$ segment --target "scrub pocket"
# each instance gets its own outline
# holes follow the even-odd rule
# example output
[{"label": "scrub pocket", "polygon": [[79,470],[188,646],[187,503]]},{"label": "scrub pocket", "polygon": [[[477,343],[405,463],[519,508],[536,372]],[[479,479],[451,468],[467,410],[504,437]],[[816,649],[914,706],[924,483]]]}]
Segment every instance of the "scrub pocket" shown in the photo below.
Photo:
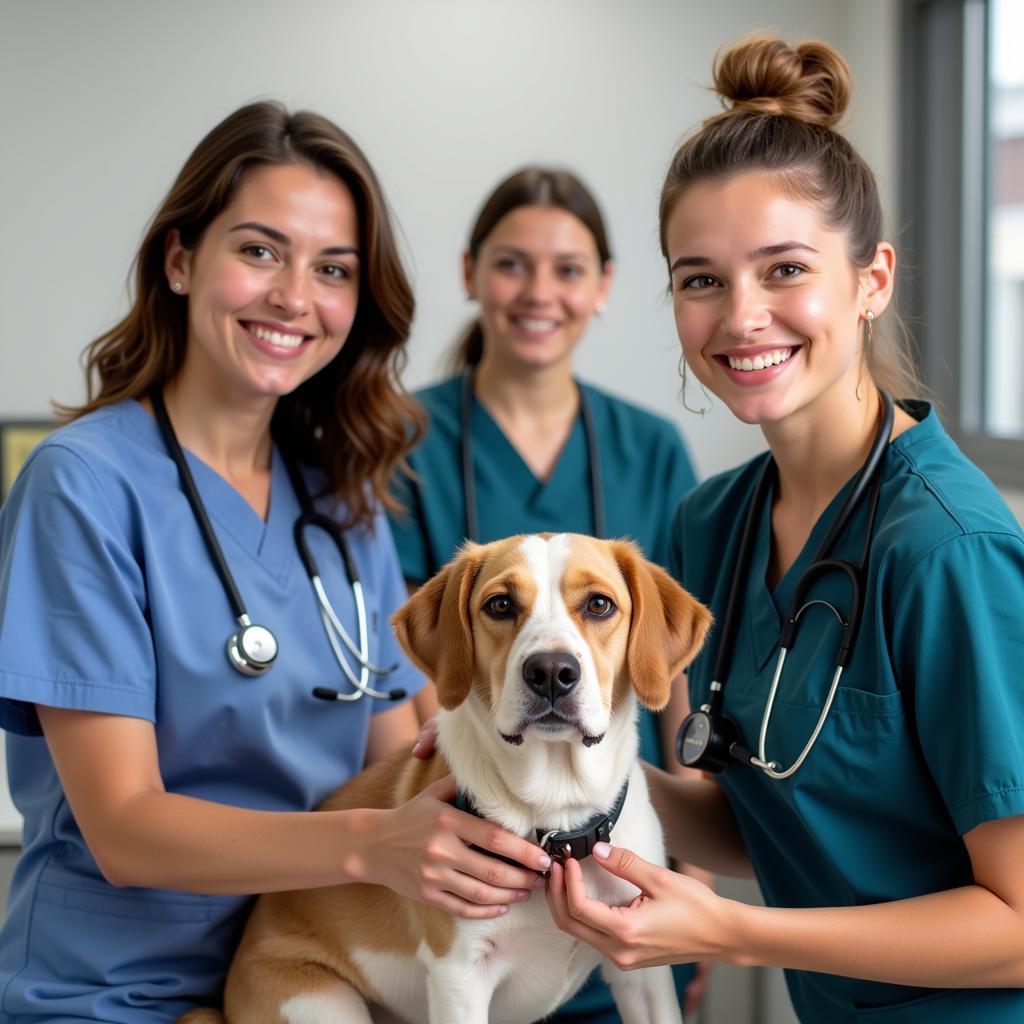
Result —
[{"label": "scrub pocket", "polygon": [[246,898],[201,896],[158,890],[117,890],[98,880],[77,875],[51,864],[43,870],[36,887],[24,967],[13,977],[4,994],[3,1009],[11,1015],[77,1015],[88,1019],[130,1024],[172,1020],[198,1003],[210,1004],[219,1001],[224,977],[245,920]]}]

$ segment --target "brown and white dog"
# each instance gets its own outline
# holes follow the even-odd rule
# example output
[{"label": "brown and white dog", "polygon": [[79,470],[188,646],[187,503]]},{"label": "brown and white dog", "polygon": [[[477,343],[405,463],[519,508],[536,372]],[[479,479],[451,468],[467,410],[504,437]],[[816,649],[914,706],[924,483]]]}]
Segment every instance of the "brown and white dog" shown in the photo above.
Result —
[{"label": "brown and white dog", "polygon": [[[443,571],[417,591],[392,620],[408,656],[435,682],[442,710],[438,720],[438,756],[425,763],[403,753],[353,778],[323,808],[396,807],[450,771],[481,816],[532,840],[542,831],[573,830],[611,808],[629,783],[611,838],[654,863],[665,863],[663,841],[638,760],[637,701],[656,711],[668,702],[672,681],[699,650],[710,622],[710,613],[628,543],[563,534],[519,536],[484,546],[469,544]],[[570,998],[601,960],[599,952],[556,929],[541,891],[493,920],[464,920],[407,899],[381,886],[356,884],[260,897],[226,982],[225,1013],[231,1024],[364,1024],[391,1014],[411,1024],[525,1024],[539,1020]],[[605,961],[602,968],[625,1024],[677,1024],[682,1020],[668,967],[624,972]],[[587,860],[581,862],[590,893],[610,904],[627,904],[638,890]]]}]

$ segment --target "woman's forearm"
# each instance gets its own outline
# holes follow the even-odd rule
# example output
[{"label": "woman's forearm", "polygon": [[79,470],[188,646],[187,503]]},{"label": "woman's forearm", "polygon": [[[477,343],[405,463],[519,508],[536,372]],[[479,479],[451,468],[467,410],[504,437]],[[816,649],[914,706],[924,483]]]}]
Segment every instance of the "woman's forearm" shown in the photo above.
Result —
[{"label": "woman's forearm", "polygon": [[697,777],[679,777],[645,763],[644,767],[654,808],[663,826],[668,853],[678,861],[696,865],[714,873],[749,878],[752,874],[751,863],[731,809],[721,788],[713,781]]},{"label": "woman's forearm", "polygon": [[164,888],[209,894],[244,894],[315,887],[362,880],[365,876],[367,840],[375,817],[383,812],[372,810],[352,810],[325,812],[271,812],[244,809],[159,791],[136,794],[121,810],[116,822],[108,820],[101,836],[88,839],[104,876],[114,885]]},{"label": "woman's forearm", "polygon": [[843,908],[784,909],[735,905],[734,930],[722,959],[743,966],[779,966],[905,985],[948,988],[1024,987],[1024,916],[993,893],[977,884],[886,904]]}]

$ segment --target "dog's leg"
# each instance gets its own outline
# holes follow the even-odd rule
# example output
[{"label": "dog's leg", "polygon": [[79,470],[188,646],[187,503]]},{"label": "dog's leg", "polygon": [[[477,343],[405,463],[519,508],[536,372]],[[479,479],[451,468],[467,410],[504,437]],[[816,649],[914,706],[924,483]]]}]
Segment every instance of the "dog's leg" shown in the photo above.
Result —
[{"label": "dog's leg", "polygon": [[670,967],[653,967],[627,972],[619,969],[606,960],[602,966],[602,974],[612,991],[623,1024],[684,1024],[676,993]]},{"label": "dog's leg", "polygon": [[241,964],[237,962],[230,975],[225,993],[225,1016],[229,1024],[371,1024],[373,1019],[364,999],[355,988],[332,972],[314,963],[277,960],[250,960]]},{"label": "dog's leg", "polygon": [[[490,1003],[493,995],[493,987],[485,982],[484,978],[470,970],[462,963],[442,961],[434,962],[427,974],[429,1024],[488,1024]],[[447,961],[456,961],[455,957],[448,956]]]}]

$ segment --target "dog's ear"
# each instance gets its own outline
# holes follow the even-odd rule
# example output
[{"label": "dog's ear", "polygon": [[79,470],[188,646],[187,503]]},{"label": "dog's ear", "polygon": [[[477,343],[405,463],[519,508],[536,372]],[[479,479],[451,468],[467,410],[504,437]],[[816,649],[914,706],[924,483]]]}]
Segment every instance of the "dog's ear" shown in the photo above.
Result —
[{"label": "dog's ear", "polygon": [[440,705],[451,711],[469,696],[475,666],[472,628],[469,612],[469,598],[483,559],[481,546],[467,543],[448,565],[415,592],[391,618],[399,642],[414,664],[434,682]]},{"label": "dog's ear", "polygon": [[629,542],[614,542],[613,551],[631,594],[632,611],[627,650],[627,665],[638,700],[652,710],[660,710],[668,703],[674,678],[699,652],[711,623],[711,613],[662,569],[644,559],[635,545]]}]

